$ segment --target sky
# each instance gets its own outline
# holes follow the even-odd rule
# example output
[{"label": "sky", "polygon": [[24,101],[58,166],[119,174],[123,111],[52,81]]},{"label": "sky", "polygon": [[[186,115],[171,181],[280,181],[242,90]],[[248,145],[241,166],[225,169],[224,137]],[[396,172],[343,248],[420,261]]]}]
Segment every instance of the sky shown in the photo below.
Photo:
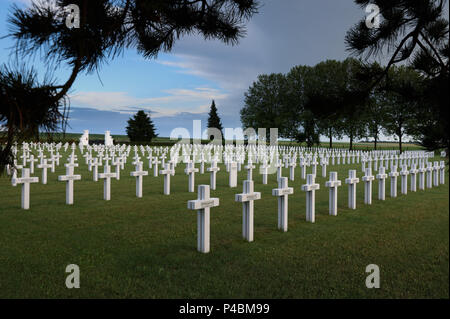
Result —
[{"label": "sky", "polygon": [[[80,133],[87,128],[92,133],[103,133],[108,129],[113,134],[126,134],[127,119],[140,109],[150,112],[159,136],[169,136],[177,126],[193,131],[193,120],[201,120],[204,130],[212,99],[214,99],[224,127],[236,129],[241,127],[239,111],[244,105],[244,94],[260,74],[286,73],[295,65],[314,65],[327,59],[343,60],[349,56],[344,41],[346,31],[367,14],[351,0],[263,0],[259,11],[246,25],[246,36],[235,46],[226,45],[216,40],[205,40],[197,34],[179,39],[170,53],[160,53],[156,59],[145,59],[132,49],[125,51],[123,55],[102,66],[98,73],[79,75],[69,93],[71,109],[68,132]],[[0,38],[8,33],[7,17],[12,3],[27,6],[30,0],[0,0]],[[10,62],[14,59],[10,54],[14,43],[7,37],[0,40],[0,62]],[[48,68],[38,55],[30,60],[40,74],[44,74]],[[71,70],[62,68],[55,71],[55,77],[61,82],[65,82]]]}]

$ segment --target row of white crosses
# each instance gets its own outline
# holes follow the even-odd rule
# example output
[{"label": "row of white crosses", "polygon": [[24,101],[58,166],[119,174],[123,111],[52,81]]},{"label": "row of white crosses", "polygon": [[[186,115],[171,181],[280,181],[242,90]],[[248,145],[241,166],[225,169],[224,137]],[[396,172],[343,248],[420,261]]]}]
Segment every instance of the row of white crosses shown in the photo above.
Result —
[{"label": "row of white crosses", "polygon": [[[198,251],[205,253],[210,252],[210,208],[219,206],[219,198],[210,198],[210,185],[199,185],[198,190],[198,199],[194,200],[188,201],[188,209],[197,210],[198,214],[198,219],[197,223],[198,231]],[[243,183],[243,193],[235,195],[235,200],[243,203],[243,215],[242,230],[244,239],[250,242],[254,241],[254,201],[261,199],[261,192],[254,192],[254,184],[253,180],[245,180]],[[287,177],[280,177],[278,180],[278,188],[272,190],[272,195],[278,197],[278,229],[286,232],[288,228],[288,196],[294,193],[293,188],[288,186],[288,181]],[[315,174],[307,174],[307,184],[301,186],[301,189],[306,192],[306,221],[313,223],[315,222],[315,192],[320,189],[320,185],[315,182]],[[341,181],[337,179],[337,172],[330,172],[330,178],[324,185],[329,188],[329,215],[333,216],[337,216],[337,209],[338,187],[341,186]],[[349,176],[345,181],[348,186],[348,207],[351,209],[356,209],[356,187],[360,180],[356,175],[356,170],[349,170]],[[365,174],[362,178],[364,185],[364,204],[372,205],[372,184],[375,178],[372,174],[372,168],[366,168]],[[402,177],[401,185],[402,193],[407,195],[407,177],[410,173],[414,175],[418,172],[426,172],[423,168],[417,170],[414,163],[410,171],[406,170],[408,165],[404,164],[400,173]],[[385,200],[385,180],[388,176],[385,172],[385,168],[381,166],[376,178],[379,182],[379,200]],[[397,197],[397,178],[399,174],[395,165],[389,175],[391,182],[391,197]],[[431,176],[435,171],[434,178],[437,183],[444,183],[442,172],[439,176],[441,181],[437,181],[438,171],[433,169],[436,167],[441,168],[437,164],[433,167],[430,162],[427,176]],[[411,181],[411,190],[415,192],[415,179]]]},{"label": "row of white crosses", "polygon": [[[416,171],[415,166],[412,170],[411,190],[415,192],[415,174],[419,172],[419,189],[423,189],[423,173],[427,170],[427,187],[431,188],[433,171],[435,172],[433,182],[436,187],[439,183],[438,178],[442,184],[444,177],[444,165],[436,162],[434,167],[429,162],[427,169],[422,168]],[[61,181],[66,181],[66,204],[73,204],[73,181],[82,179],[80,175],[74,175],[73,168],[79,166],[73,162],[75,157],[71,156],[69,164],[66,164],[66,175],[57,177]],[[356,209],[356,183],[360,182],[356,175],[356,171],[351,170],[350,175],[346,182],[349,186],[349,208]],[[117,173],[111,173],[109,165],[105,165],[104,173],[100,174],[100,178],[104,180],[104,200],[110,200],[111,184],[111,178],[117,177]],[[142,177],[149,173],[142,171],[142,162],[137,162],[141,164],[136,167],[136,171],[131,173],[133,177],[136,176],[136,197],[142,197]],[[366,176],[362,178],[365,181],[366,193],[365,203],[371,204],[371,186],[374,178],[371,174],[371,168],[366,168]],[[167,163],[165,169],[159,172],[164,175],[164,195],[170,195],[170,176],[174,174],[174,170]],[[193,193],[194,187],[194,173],[198,171],[190,161],[185,171],[189,176],[189,191]],[[397,197],[396,191],[397,179],[399,175],[395,168],[389,175],[391,178],[391,197]],[[379,198],[384,200],[384,180],[387,176],[384,173],[384,167],[381,167],[377,179],[381,180],[379,186]],[[400,173],[402,177],[402,193],[407,194],[407,176],[410,172],[406,170],[406,164]],[[211,171],[211,188],[215,189],[216,174],[219,169],[214,160],[209,170]],[[233,163],[230,172],[230,187],[234,187],[237,178]],[[307,208],[307,219],[313,222],[314,218],[311,214],[314,209]],[[250,163],[247,167],[248,171],[247,178],[251,180],[253,167]],[[314,206],[308,204],[312,202],[308,197],[307,201],[307,207]],[[315,184],[309,179],[306,185],[310,185]],[[440,171],[440,176],[438,177],[438,171]],[[314,173],[309,175],[315,176]],[[334,182],[334,180],[329,181]]]},{"label": "row of white crosses", "polygon": [[[120,169],[122,169],[131,149],[131,146],[116,146],[112,147],[90,146],[80,146],[80,150],[93,173],[93,179],[97,182],[99,175],[104,181],[104,200],[110,200],[111,178],[120,179]],[[172,158],[166,166],[165,161],[169,148],[157,148],[143,147],[139,149],[135,146],[135,155],[133,164],[137,163],[140,159],[138,155],[139,150],[144,156],[147,151],[150,157],[153,151],[157,153],[152,162],[155,176],[159,173],[164,175],[164,194],[170,195],[170,177],[175,174],[174,168],[177,161]],[[82,178],[79,174],[75,176],[73,168],[79,166],[73,162],[77,159],[74,153],[76,146],[72,143],[69,159],[70,163],[66,165],[66,174],[57,178],[67,183],[66,190],[66,204],[73,204],[73,182]],[[41,145],[37,144],[33,147],[38,147],[41,163],[37,166],[42,169],[42,183],[47,183],[47,169],[54,167],[55,162],[59,164],[61,144],[52,146],[48,144],[42,148],[48,147],[52,154],[55,149],[58,155],[52,155],[53,165],[47,164],[46,158],[43,158]],[[183,152],[184,160],[187,164],[186,172],[189,176],[188,190],[193,193],[195,185],[194,177],[197,170],[194,165],[194,161],[190,159],[189,152],[190,146],[180,148]],[[263,177],[263,184],[267,184],[267,171],[270,166],[267,162],[268,157],[272,160],[271,165],[277,167],[277,179],[281,178],[282,159],[278,159],[275,165],[273,161],[279,156],[274,153],[270,156],[263,157],[260,167]],[[297,153],[281,147],[285,167],[290,167],[290,180],[294,180],[294,169],[296,165]],[[229,187],[237,187],[237,172],[245,157],[240,153],[236,168],[236,161],[229,162],[227,168],[230,174]],[[317,156],[311,152],[300,158],[300,165],[302,169],[302,178],[306,173],[306,165],[312,165],[313,176],[317,171]],[[216,189],[216,174],[220,169],[217,165],[220,156],[214,155],[211,161],[211,167],[207,169],[211,175],[210,185],[212,190]],[[247,179],[252,180],[254,167],[252,160],[255,159],[258,163],[258,154],[254,153],[248,154],[248,165],[244,167],[247,171]],[[136,173],[141,176],[136,176],[136,191],[137,197],[142,197],[142,177],[146,175],[142,168],[136,168]],[[326,167],[328,160],[324,152],[319,152],[320,162],[322,166],[322,176],[326,176]],[[202,164],[206,163],[205,158],[212,155],[201,151],[202,147],[192,150],[203,159]],[[25,165],[30,149],[26,143],[23,148],[23,157]],[[110,172],[109,160],[116,166],[116,173]],[[101,166],[105,160],[104,172],[98,175],[98,166]],[[176,158],[177,151],[172,148],[170,152],[171,156]],[[163,163],[164,169],[159,172],[158,163]],[[212,153],[216,153],[216,146],[208,148]],[[92,156],[92,151],[98,152],[98,158]],[[63,147],[66,152],[70,145],[67,143]],[[442,180],[445,170],[441,169]],[[420,187],[420,168],[419,171],[419,189]],[[276,150],[270,147],[265,150]],[[229,159],[233,160],[233,156],[229,155]],[[32,159],[30,166],[35,164]],[[17,169],[24,166],[17,165]],[[114,154],[119,151],[119,155]],[[436,169],[436,165],[431,169]]]}]

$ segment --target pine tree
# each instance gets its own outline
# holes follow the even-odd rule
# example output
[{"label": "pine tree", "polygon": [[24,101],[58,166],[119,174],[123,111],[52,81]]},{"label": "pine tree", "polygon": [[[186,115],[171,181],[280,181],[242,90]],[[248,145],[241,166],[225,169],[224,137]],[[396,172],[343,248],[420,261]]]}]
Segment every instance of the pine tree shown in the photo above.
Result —
[{"label": "pine tree", "polygon": [[212,140],[213,132],[209,130],[209,129],[213,128],[218,129],[221,133],[222,139],[224,138],[223,133],[223,129],[221,121],[219,116],[217,112],[217,108],[213,99],[212,102],[209,114],[208,120],[208,134],[210,139]]},{"label": "pine tree", "polygon": [[126,128],[127,134],[131,142],[137,142],[135,141],[143,142],[150,142],[153,138],[157,136],[154,125],[149,115],[144,112],[143,110],[139,110],[134,116],[127,121],[128,125]]}]

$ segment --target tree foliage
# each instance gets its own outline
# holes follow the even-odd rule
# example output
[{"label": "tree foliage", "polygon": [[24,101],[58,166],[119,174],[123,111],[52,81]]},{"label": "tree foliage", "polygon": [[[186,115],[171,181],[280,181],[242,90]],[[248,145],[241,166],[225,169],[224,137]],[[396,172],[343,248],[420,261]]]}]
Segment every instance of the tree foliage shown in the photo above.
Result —
[{"label": "tree foliage", "polygon": [[38,81],[36,71],[32,68],[26,68],[25,64],[16,68],[3,65],[0,69],[0,172],[3,172],[5,164],[12,164],[13,160],[11,151],[12,143],[16,140],[21,140],[34,137],[39,139],[39,131],[44,131],[49,132],[54,131],[63,120],[64,116],[61,112],[65,111],[66,99],[64,98],[57,100],[53,99],[54,91],[52,80],[48,78],[44,79],[42,83]]},{"label": "tree foliage", "polygon": [[278,128],[279,137],[288,137],[287,123],[286,118],[287,110],[284,109],[286,105],[286,79],[284,75],[280,73],[278,74],[260,75],[256,81],[249,87],[248,91],[244,93],[245,107],[240,110],[241,121],[244,129],[252,128],[256,131],[260,128],[266,128],[266,140],[269,140],[270,128]]},{"label": "tree foliage", "polygon": [[390,68],[388,76],[384,81],[382,88],[383,92],[381,98],[381,102],[383,109],[383,127],[386,134],[396,136],[399,142],[399,147],[401,153],[402,151],[402,140],[405,135],[413,133],[417,124],[417,114],[422,106],[422,98],[421,89],[422,79],[418,73],[411,68],[404,66],[398,67],[394,66]]},{"label": "tree foliage", "polygon": [[136,114],[127,121],[128,125],[126,129],[127,134],[131,142],[150,142],[153,138],[157,136],[154,124],[149,115],[142,110],[139,110]]},{"label": "tree foliage", "polygon": [[208,132],[209,138],[213,139],[212,135],[213,136],[215,136],[213,129],[220,131],[220,137],[223,141],[224,137],[223,132],[223,128],[220,117],[219,117],[217,108],[215,104],[215,103],[214,99],[211,104],[210,111],[208,117],[207,128],[208,126]]},{"label": "tree foliage", "polygon": [[446,0],[430,0],[410,1],[394,0],[390,1],[380,0],[355,0],[356,4],[364,8],[370,3],[376,4],[380,9],[382,20],[379,28],[367,28],[363,19],[349,30],[346,37],[347,49],[357,55],[364,55],[368,58],[373,57],[388,56],[389,61],[384,69],[377,73],[373,73],[372,87],[376,86],[389,75],[389,69],[394,65],[400,63],[406,63],[426,77],[423,86],[427,89],[422,92],[421,99],[427,103],[421,103],[425,110],[417,110],[417,124],[415,136],[421,140],[422,144],[430,149],[444,147],[448,149],[450,140],[448,108],[449,102],[447,90],[443,86],[448,87],[449,69],[449,34],[448,9]]},{"label": "tree foliage", "polygon": [[[56,68],[62,65],[69,66],[72,71],[65,82],[39,84],[35,81],[29,81],[24,85],[20,85],[13,91],[8,91],[16,96],[2,101],[9,104],[0,108],[2,123],[9,133],[6,146],[1,149],[0,165],[7,164],[11,156],[11,143],[13,139],[19,140],[20,136],[16,134],[16,125],[9,112],[13,109],[15,114],[22,113],[14,101],[22,99],[30,100],[32,95],[46,93],[42,101],[33,105],[37,113],[51,115],[46,119],[52,119],[52,127],[59,123],[66,123],[69,109],[55,110],[55,106],[65,106],[63,101],[79,74],[98,71],[103,64],[123,53],[125,49],[135,49],[146,58],[155,58],[160,51],[167,52],[171,50],[176,40],[188,34],[200,34],[206,39],[218,39],[228,44],[236,44],[245,33],[245,23],[258,9],[258,0],[87,0],[35,0],[29,7],[23,8],[13,5],[8,21],[10,26],[8,36],[16,41],[15,50],[16,56],[23,61],[39,53],[47,64]],[[80,27],[68,29],[66,25],[66,12],[64,8],[70,4],[76,4],[80,9]],[[18,83],[30,76],[26,73],[22,74],[22,68],[12,72]],[[21,117],[22,128],[35,125],[32,117]],[[0,77],[2,88],[9,87],[10,76],[7,71],[5,76]]]},{"label": "tree foliage", "polygon": [[330,146],[334,137],[339,138],[343,135],[349,136],[352,141],[365,135],[365,124],[362,117],[367,103],[367,97],[363,82],[359,80],[358,75],[362,67],[359,61],[352,59],[341,61],[330,60],[320,63],[313,67],[307,66],[294,66],[286,75],[280,74],[260,75],[245,94],[245,106],[241,110],[241,121],[244,127],[279,127],[280,137],[289,138],[312,146],[319,143],[321,134],[327,136],[330,140]]}]

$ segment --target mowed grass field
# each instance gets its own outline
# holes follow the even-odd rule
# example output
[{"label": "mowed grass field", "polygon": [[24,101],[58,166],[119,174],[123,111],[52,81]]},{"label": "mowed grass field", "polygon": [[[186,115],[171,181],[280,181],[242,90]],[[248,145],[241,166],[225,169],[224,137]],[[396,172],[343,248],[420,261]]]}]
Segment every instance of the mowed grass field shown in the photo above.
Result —
[{"label": "mowed grass field", "polygon": [[[277,229],[277,198],[271,195],[271,190],[277,186],[275,174],[270,175],[268,185],[262,185],[262,176],[254,170],[255,190],[262,193],[262,199],[255,202],[254,242],[248,243],[242,239],[242,204],[234,201],[235,194],[242,192],[242,182],[246,177],[246,171],[239,172],[239,188],[228,188],[228,175],[223,164],[217,176],[217,191],[211,191],[212,196],[220,198],[220,206],[211,209],[211,251],[208,255],[197,252],[197,213],[187,209],[187,200],[198,198],[196,193],[188,193],[188,178],[183,172],[185,165],[180,163],[171,182],[171,196],[163,195],[163,176],[153,177],[152,169],[144,180],[144,198],[135,198],[135,178],[129,176],[133,168],[130,157],[120,181],[112,180],[110,202],[103,201],[103,181],[93,182],[83,158],[78,154],[80,165],[75,172],[82,175],[82,180],[75,182],[74,206],[65,205],[65,183],[57,181],[57,176],[66,172],[61,164],[55,174],[49,173],[48,185],[31,184],[31,207],[28,212],[20,209],[20,186],[12,187],[8,178],[0,177],[0,298],[449,298],[449,194],[447,169],[445,185],[405,195],[400,195],[400,177],[398,181],[398,198],[389,198],[389,181],[386,182],[386,201],[377,201],[377,180],[373,185],[373,205],[364,205],[363,182],[357,185],[357,210],[347,209],[347,186],[344,182],[349,169],[357,169],[358,178],[362,176],[360,164],[329,166],[327,171],[335,170],[343,184],[339,189],[338,216],[328,216],[328,192],[318,166],[320,190],[316,192],[316,224],[305,222],[305,194],[300,188],[304,181],[297,166],[295,180],[289,182],[295,193],[289,197],[289,229],[285,234]],[[380,289],[369,289],[365,287],[366,267],[369,263],[380,266]],[[65,268],[69,263],[80,266],[80,289],[67,289]],[[196,184],[209,184],[209,173],[196,174]],[[40,176],[41,170],[37,169],[34,176]],[[286,168],[282,175],[290,176]]]}]

